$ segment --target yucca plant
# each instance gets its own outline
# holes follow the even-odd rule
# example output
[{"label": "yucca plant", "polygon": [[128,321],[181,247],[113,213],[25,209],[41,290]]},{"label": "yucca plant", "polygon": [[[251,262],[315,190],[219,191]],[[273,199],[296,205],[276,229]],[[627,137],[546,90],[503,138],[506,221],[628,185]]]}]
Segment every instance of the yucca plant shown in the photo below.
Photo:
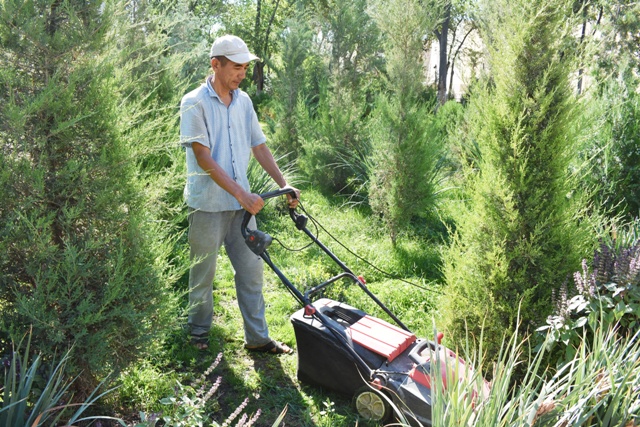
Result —
[{"label": "yucca plant", "polygon": [[[434,378],[441,378],[441,370],[436,362],[432,374],[436,386],[433,390],[433,426],[473,426],[477,427],[516,426],[538,427],[619,426],[630,427],[640,425],[640,353],[639,332],[634,335],[618,335],[616,327],[597,328],[590,340],[585,339],[579,346],[574,358],[556,370],[552,370],[545,363],[545,352],[531,353],[529,339],[514,334],[508,342],[503,343],[499,356],[492,369],[493,377],[489,394],[484,400],[477,393],[482,381],[480,375],[465,380],[449,381],[445,388]],[[526,376],[517,383],[512,382],[517,365],[529,362]],[[466,359],[482,364],[481,352],[476,352]]]},{"label": "yucca plant", "polygon": [[[34,427],[47,425],[53,426],[65,421],[65,425],[70,425],[78,421],[100,418],[105,419],[110,417],[95,417],[81,418],[82,414],[101,397],[112,390],[97,394],[104,381],[81,403],[70,403],[73,397],[70,393],[70,387],[76,379],[70,379],[65,371],[66,365],[69,358],[69,351],[65,354],[59,362],[53,364],[54,368],[49,375],[42,375],[43,361],[40,355],[35,355],[29,364],[29,356],[31,340],[29,335],[22,355],[20,353],[21,343],[11,355],[3,360],[4,373],[3,382],[0,388],[0,427]],[[44,384],[41,388],[38,379],[44,379]]]}]

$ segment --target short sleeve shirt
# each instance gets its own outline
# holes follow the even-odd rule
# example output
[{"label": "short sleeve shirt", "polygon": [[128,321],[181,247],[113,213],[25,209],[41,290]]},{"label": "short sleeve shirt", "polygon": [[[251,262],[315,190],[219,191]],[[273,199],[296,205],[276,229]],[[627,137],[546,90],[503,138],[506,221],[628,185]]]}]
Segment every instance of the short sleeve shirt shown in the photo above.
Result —
[{"label": "short sleeve shirt", "polygon": [[198,143],[210,149],[212,157],[224,171],[247,191],[250,191],[247,173],[252,148],[265,142],[266,138],[260,126],[251,100],[247,94],[239,89],[233,90],[231,103],[228,108],[221,100],[207,79],[201,86],[185,95],[182,100],[180,111],[180,141],[182,146],[186,148],[187,178],[184,194],[187,205],[194,209],[210,212],[216,212],[242,209],[240,203],[229,193],[216,184],[212,178],[198,165],[192,146],[193,143]]}]

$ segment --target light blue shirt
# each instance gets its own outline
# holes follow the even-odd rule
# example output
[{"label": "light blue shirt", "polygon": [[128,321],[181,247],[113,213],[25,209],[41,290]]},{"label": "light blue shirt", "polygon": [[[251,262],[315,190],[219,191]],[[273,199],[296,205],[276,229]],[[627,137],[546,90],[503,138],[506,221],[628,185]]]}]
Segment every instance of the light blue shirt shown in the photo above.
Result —
[{"label": "light blue shirt", "polygon": [[212,157],[224,171],[247,191],[250,191],[247,173],[252,148],[266,142],[266,138],[260,126],[251,100],[247,94],[239,89],[232,91],[232,103],[227,107],[221,100],[207,79],[201,86],[185,95],[182,99],[180,113],[180,143],[186,148],[187,178],[184,194],[187,205],[194,209],[210,212],[237,210],[242,208],[238,201],[230,194],[216,184],[213,180],[197,163],[192,144],[199,143],[210,149]]}]

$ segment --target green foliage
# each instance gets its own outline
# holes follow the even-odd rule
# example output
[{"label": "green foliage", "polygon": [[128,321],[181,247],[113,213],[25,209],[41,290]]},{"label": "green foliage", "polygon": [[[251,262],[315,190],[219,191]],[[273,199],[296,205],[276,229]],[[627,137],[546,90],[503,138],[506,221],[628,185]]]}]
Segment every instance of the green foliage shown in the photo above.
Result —
[{"label": "green foliage", "polygon": [[407,228],[413,218],[433,218],[436,209],[444,159],[443,144],[444,134],[437,126],[435,116],[431,114],[431,108],[416,105],[408,109],[404,109],[397,100],[388,100],[381,98],[378,102],[372,126],[372,154],[369,167],[371,171],[369,186],[369,199],[373,211],[381,216],[389,231],[392,241],[396,241],[399,232]]},{"label": "green foliage", "polygon": [[630,230],[621,232],[619,241],[616,237],[610,242],[602,243],[594,255],[592,271],[588,268],[586,260],[583,260],[582,271],[574,273],[574,287],[570,292],[566,285],[562,287],[554,302],[555,309],[553,314],[547,318],[547,325],[537,329],[545,332],[549,337],[546,342],[548,348],[558,347],[562,355],[559,362],[564,363],[572,358],[585,337],[591,337],[598,328],[615,327],[618,336],[630,336],[637,330],[640,323],[640,240],[638,236],[638,222],[631,225]]},{"label": "green foliage", "polygon": [[224,34],[233,34],[242,38],[253,52],[268,64],[271,62],[272,53],[277,51],[277,35],[285,28],[284,24],[293,9],[286,2],[261,0],[256,2],[247,0],[235,2],[223,2],[216,6],[223,10],[217,17],[216,22],[220,27],[216,36]]},{"label": "green foliage", "polygon": [[[72,386],[82,395],[88,394],[101,379],[151,351],[176,319],[175,296],[170,289],[175,273],[169,265],[172,247],[168,237],[171,227],[156,221],[163,205],[154,189],[162,189],[159,173],[151,186],[151,180],[140,179],[137,168],[145,159],[137,149],[155,138],[127,140],[147,114],[132,114],[134,102],[139,112],[155,108],[154,95],[166,103],[167,78],[159,78],[157,86],[149,85],[145,98],[131,91],[137,81],[150,75],[142,70],[153,55],[136,56],[135,45],[128,36],[138,31],[118,4],[89,5],[84,2],[8,2],[2,2],[2,27],[21,37],[2,36],[1,87],[12,89],[2,91],[1,107],[3,148],[0,154],[0,193],[8,201],[0,206],[1,328],[16,338],[33,326],[33,347],[47,360],[72,347],[66,368],[71,376],[84,372]],[[119,68],[126,51],[130,56],[130,68]]]},{"label": "green foliage", "polygon": [[143,360],[122,372],[119,378],[119,385],[114,397],[119,407],[128,408],[134,408],[147,414],[147,418],[151,418],[151,414],[159,414],[164,407],[159,400],[172,394],[174,385],[179,378],[179,374],[171,370],[169,366],[165,363],[157,366],[147,360]]},{"label": "green foliage", "polygon": [[587,124],[582,152],[590,167],[585,175],[585,185],[593,189],[594,204],[604,206],[611,217],[623,217],[626,222],[637,217],[640,211],[640,201],[638,175],[638,147],[640,143],[638,139],[639,79],[640,56],[638,51],[640,28],[640,5],[636,2],[625,1],[617,2],[575,2],[576,6],[583,7],[580,11],[582,30],[579,45],[571,48],[580,54],[580,66],[577,87],[583,94],[584,120]]},{"label": "green foliage", "polygon": [[368,13],[366,0],[356,0],[345,2],[338,0],[328,0],[325,6],[319,10],[320,19],[320,27],[323,40],[320,40],[321,47],[330,48],[329,59],[329,72],[336,87],[336,91],[346,88],[356,89],[357,90],[366,88],[367,80],[376,76],[378,68],[382,66],[379,56],[380,30]]},{"label": "green foliage", "polygon": [[377,98],[370,131],[372,146],[368,167],[370,174],[368,183],[370,204],[373,211],[383,219],[394,243],[399,233],[414,217],[426,217],[435,210],[443,156],[443,134],[435,127],[435,119],[432,113],[434,105],[425,94],[422,82],[422,34],[435,27],[438,17],[430,15],[431,10],[426,10],[417,2],[380,1],[375,3],[372,13],[385,37],[386,70],[388,75],[387,92]]},{"label": "green foliage", "polygon": [[[640,345],[637,335],[623,337],[617,336],[611,328],[597,327],[594,331],[593,340],[581,342],[575,354],[560,370],[550,370],[544,363],[544,352],[533,355],[529,350],[530,340],[515,333],[499,349],[497,357],[483,357],[483,352],[469,351],[473,346],[468,340],[463,348],[468,349],[460,355],[466,359],[468,366],[478,367],[477,372],[488,366],[491,358],[496,360],[492,370],[491,390],[484,400],[481,396],[482,378],[477,374],[455,381],[448,382],[446,388],[435,386],[432,411],[434,426],[469,425],[480,427],[507,426],[532,426],[539,427],[564,425],[569,426],[635,426],[640,420],[640,403],[637,398],[637,391],[640,384]],[[513,380],[516,376],[523,358],[528,361],[526,375],[513,388]],[[437,365],[431,373],[436,385],[440,377],[441,371]]]},{"label": "green foliage", "polygon": [[569,173],[569,166],[576,151],[573,122],[575,112],[567,81],[569,58],[560,56],[554,46],[562,46],[566,19],[561,3],[537,2],[511,3],[507,6],[495,4],[500,20],[492,23],[490,58],[494,86],[475,94],[469,110],[469,145],[477,143],[480,154],[463,174],[468,182],[455,214],[456,232],[450,248],[443,254],[444,272],[448,286],[443,303],[444,314],[449,335],[462,338],[467,327],[476,337],[484,324],[489,354],[497,354],[502,336],[514,330],[518,313],[517,307],[521,307],[522,328],[529,329],[540,324],[549,312],[550,293],[576,268],[582,256],[593,248],[595,238],[589,229],[589,220],[574,176]]},{"label": "green foliage", "polygon": [[587,19],[598,28],[599,32],[590,34],[592,38],[589,48],[585,49],[587,56],[585,62],[591,74],[595,76],[598,81],[620,78],[627,72],[627,63],[629,68],[637,70],[640,65],[640,56],[638,56],[638,46],[640,46],[640,4],[634,1],[624,0],[619,2],[606,1],[595,3],[585,2]]},{"label": "green foliage", "polygon": [[304,21],[292,20],[287,31],[282,34],[280,42],[280,60],[273,65],[278,78],[274,80],[273,96],[270,106],[272,112],[271,117],[274,128],[273,141],[275,146],[287,153],[291,153],[297,158],[301,153],[301,139],[304,134],[304,124],[309,121],[308,117],[313,109],[312,105],[318,102],[319,92],[319,86],[323,79],[318,77],[327,74],[322,72],[325,68],[320,62],[319,57],[312,52],[312,32]]},{"label": "green foliage", "polygon": [[296,21],[292,21],[282,36],[281,60],[274,64],[279,79],[274,83],[274,95],[271,105],[273,113],[274,140],[279,147],[294,154],[298,159],[301,172],[327,194],[339,193],[353,198],[355,194],[359,201],[366,198],[366,185],[368,171],[365,164],[369,146],[366,128],[372,95],[376,88],[370,79],[376,75],[375,67],[380,61],[376,54],[379,36],[376,26],[367,14],[365,1],[350,2],[332,2],[299,12]]},{"label": "green foliage", "polygon": [[403,106],[411,106],[419,98],[423,88],[423,64],[422,60],[424,35],[433,33],[441,18],[442,11],[438,6],[438,2],[428,7],[417,1],[389,0],[377,0],[372,3],[369,12],[375,21],[383,35],[384,55],[386,60],[385,67],[388,78],[388,90],[396,95]]},{"label": "green foliage", "polygon": [[302,145],[303,155],[299,161],[301,171],[307,176],[309,181],[314,183],[325,192],[331,194],[339,193],[348,195],[352,195],[360,190],[368,172],[366,163],[370,148],[366,128],[365,113],[366,106],[363,99],[363,94],[355,90],[345,88],[331,95],[328,91],[322,92],[315,119],[303,128]]},{"label": "green foliage", "polygon": [[640,153],[638,149],[640,145],[640,95],[636,92],[639,82],[636,77],[628,76],[623,80],[609,81],[601,85],[600,90],[585,99],[585,108],[589,113],[584,119],[590,121],[590,130],[585,139],[583,154],[590,166],[584,185],[591,185],[597,189],[594,195],[596,204],[607,206],[611,216],[621,216],[626,220],[637,218],[640,213]]},{"label": "green foliage", "polygon": [[101,384],[82,402],[78,403],[69,400],[73,397],[70,388],[75,380],[69,380],[66,368],[70,356],[68,352],[59,362],[53,362],[50,370],[39,354],[29,360],[31,343],[30,336],[21,355],[22,342],[17,349],[12,349],[10,355],[0,360],[4,371],[3,381],[0,385],[0,424],[4,427],[33,427],[49,425],[57,425],[65,419],[67,426],[79,421],[87,420],[81,417],[86,410],[101,397],[112,390],[108,390],[101,394],[97,394]]}]

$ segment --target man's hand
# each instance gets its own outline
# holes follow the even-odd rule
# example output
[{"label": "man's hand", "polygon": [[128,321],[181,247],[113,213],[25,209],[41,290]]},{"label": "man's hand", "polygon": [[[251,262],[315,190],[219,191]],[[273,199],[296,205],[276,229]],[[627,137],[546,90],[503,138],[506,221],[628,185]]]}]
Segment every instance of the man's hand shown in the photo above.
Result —
[{"label": "man's hand", "polygon": [[282,187],[283,190],[288,189],[292,189],[295,193],[295,198],[289,193],[286,194],[289,207],[292,209],[296,208],[299,202],[300,196],[300,192],[298,189],[288,185],[284,186],[286,187]]},{"label": "man's hand", "polygon": [[244,209],[253,215],[257,215],[264,206],[264,201],[259,195],[252,193],[244,192],[241,196],[237,198],[238,201]]}]

